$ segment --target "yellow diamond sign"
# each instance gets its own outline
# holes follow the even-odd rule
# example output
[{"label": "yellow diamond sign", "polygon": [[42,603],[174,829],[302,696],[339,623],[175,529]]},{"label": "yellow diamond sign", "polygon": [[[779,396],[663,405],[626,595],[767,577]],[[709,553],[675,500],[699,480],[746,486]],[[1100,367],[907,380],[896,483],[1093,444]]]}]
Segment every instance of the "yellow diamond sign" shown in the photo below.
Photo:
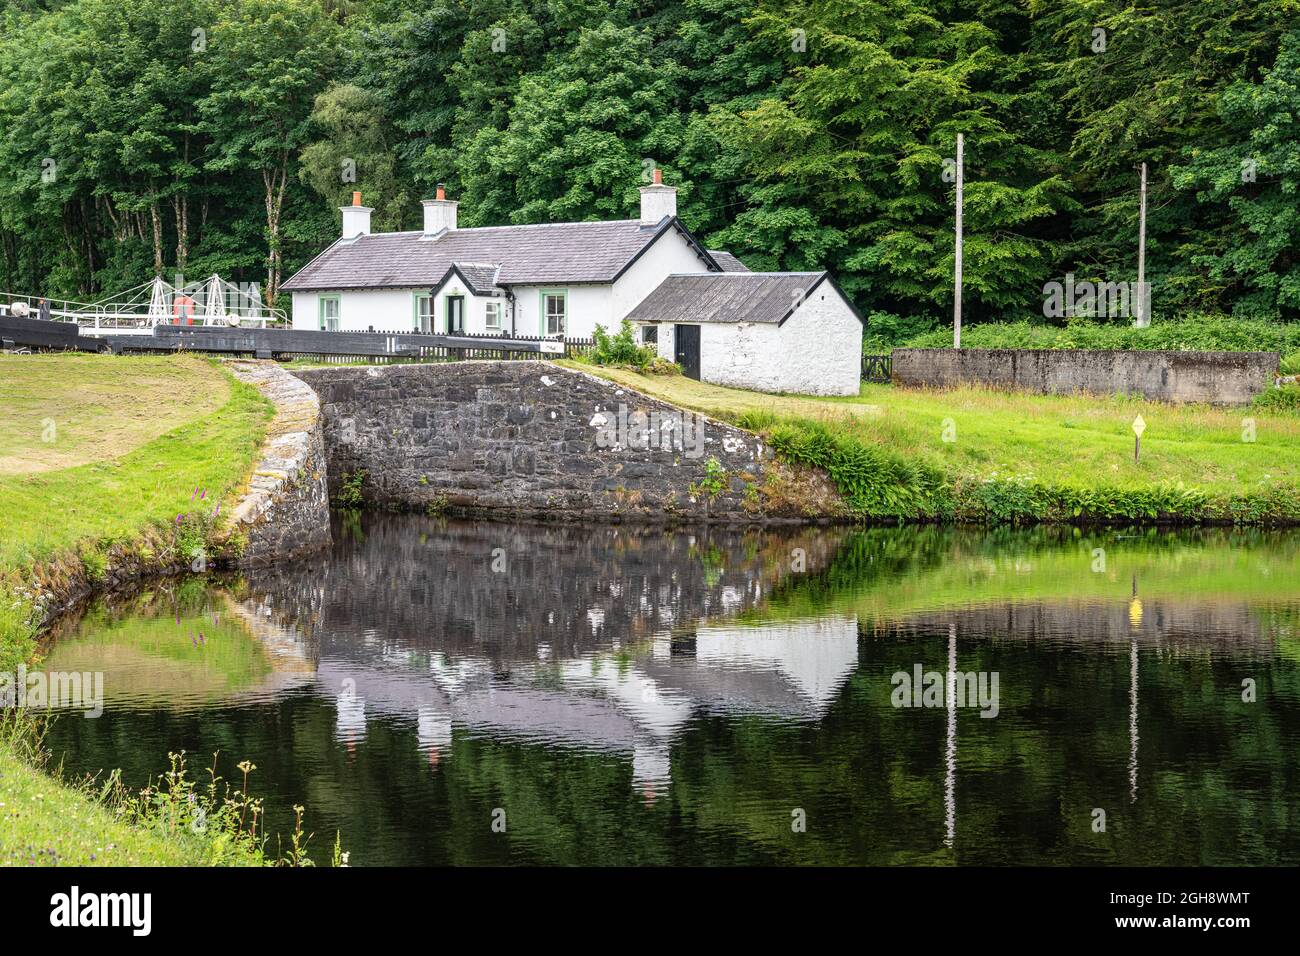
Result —
[{"label": "yellow diamond sign", "polygon": [[1145,430],[1146,424],[1141,415],[1138,415],[1134,420],[1132,424],[1133,431],[1138,438],[1140,438]]}]

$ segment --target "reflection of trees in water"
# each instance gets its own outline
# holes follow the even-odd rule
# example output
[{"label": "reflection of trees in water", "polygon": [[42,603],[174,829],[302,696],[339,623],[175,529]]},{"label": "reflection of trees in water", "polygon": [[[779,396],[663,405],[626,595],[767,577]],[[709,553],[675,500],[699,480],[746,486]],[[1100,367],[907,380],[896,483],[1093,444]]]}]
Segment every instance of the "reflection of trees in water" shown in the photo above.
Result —
[{"label": "reflection of trees in water", "polygon": [[[1294,658],[1268,651],[1296,621],[1296,603],[1261,606],[1251,591],[1263,566],[1284,596],[1296,543],[1264,535],[1163,535],[1109,545],[1116,573],[1114,601],[1061,603],[1054,591],[1092,542],[1053,532],[977,532],[930,528],[805,534],[812,573],[796,579],[780,569],[793,540],[786,532],[681,538],[614,529],[516,528],[419,521],[426,540],[396,528],[400,522],[368,521],[364,541],[339,549],[336,562],[315,562],[250,578],[248,597],[288,617],[302,615],[323,661],[352,661],[396,693],[420,654],[487,660],[486,690],[511,686],[575,697],[598,685],[600,673],[575,686],[574,651],[615,675],[634,667],[697,705],[690,720],[659,739],[635,722],[616,748],[550,742],[469,723],[442,724],[422,683],[392,719],[372,708],[363,740],[339,743],[336,701],[313,693],[288,696],[259,707],[221,708],[164,726],[108,717],[56,725],[87,767],[127,765],[129,773],[156,772],[168,747],[201,753],[217,740],[233,759],[254,758],[275,795],[272,829],[287,829],[291,803],[304,802],[318,834],[340,829],[355,862],[734,863],[1294,863],[1300,861],[1298,777],[1300,676]],[[855,667],[814,714],[708,706],[711,693],[731,702],[795,687],[767,688],[760,665],[700,670],[702,635],[734,642],[741,622],[768,625],[841,615],[880,595],[907,599],[927,591],[942,610],[910,603],[905,616],[857,639]],[[891,674],[920,661],[927,669],[1000,672],[1000,716],[983,720],[974,709],[899,710],[890,706]],[[990,568],[1048,592],[1047,600],[1011,600],[989,589]],[[1130,614],[1131,580],[1123,565],[1143,558],[1141,618]],[[652,791],[641,784],[666,754],[671,779]],[[509,573],[489,579],[490,550],[506,547]],[[493,835],[487,825],[494,806],[507,809],[509,833]],[[1217,566],[1220,590],[1197,598],[1197,582]],[[1241,703],[1241,680],[1259,682],[1259,704]],[[1092,808],[1107,809],[1107,833],[1091,832]],[[807,833],[790,831],[794,807],[807,813]],[[648,637],[665,634],[662,657]]]},{"label": "reflection of trees in water", "polygon": [[[1193,643],[1202,631],[1238,636],[1277,633],[1277,629],[1250,624],[1260,606],[1300,606],[1300,537],[1292,533],[1213,529],[1121,531],[1049,528],[988,530],[929,526],[912,528],[859,530],[847,535],[821,574],[787,579],[770,593],[762,615],[801,617],[833,609],[854,614],[870,628],[889,627],[923,614],[966,614],[966,609],[984,606],[994,610],[986,621],[970,620],[966,632],[1004,631],[995,621],[997,612],[1022,605],[1061,609],[1042,611],[1041,624],[1064,635],[1077,632],[1090,641],[1110,631],[1127,640],[1128,626],[1102,619],[1094,609],[1078,609],[1083,603],[1129,607],[1135,597],[1146,610],[1142,641],[1160,633]],[[1033,628],[1027,616],[1023,615],[1008,629]],[[1077,626],[1054,627],[1074,614]]]}]

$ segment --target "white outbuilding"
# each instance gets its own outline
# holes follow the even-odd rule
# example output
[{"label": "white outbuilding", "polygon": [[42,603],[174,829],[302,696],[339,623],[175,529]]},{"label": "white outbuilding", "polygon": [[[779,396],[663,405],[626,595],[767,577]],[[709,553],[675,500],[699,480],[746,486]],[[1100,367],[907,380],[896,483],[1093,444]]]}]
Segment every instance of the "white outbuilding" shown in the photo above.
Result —
[{"label": "white outbuilding", "polygon": [[687,375],[709,383],[767,392],[824,395],[858,395],[860,384],[863,319],[830,275],[826,271],[801,273],[713,272],[670,274],[626,316],[641,329],[641,341],[655,345],[660,356],[680,364]]}]

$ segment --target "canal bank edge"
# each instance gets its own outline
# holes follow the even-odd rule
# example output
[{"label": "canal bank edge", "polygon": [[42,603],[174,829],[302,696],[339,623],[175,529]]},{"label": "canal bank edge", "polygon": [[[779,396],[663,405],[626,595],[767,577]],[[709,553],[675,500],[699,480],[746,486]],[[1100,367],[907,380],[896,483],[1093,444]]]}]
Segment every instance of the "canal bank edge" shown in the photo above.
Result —
[{"label": "canal bank edge", "polygon": [[249,487],[214,537],[217,562],[249,568],[298,557],[329,547],[330,539],[327,462],[320,404],[317,395],[307,384],[270,361],[231,361],[224,365],[235,377],[257,388],[276,407],[249,481]]},{"label": "canal bank edge", "polygon": [[82,562],[49,562],[34,567],[26,584],[13,589],[17,597],[31,607],[30,627],[36,633],[95,593],[111,592],[143,579],[181,574],[213,567],[248,567],[296,557],[327,547],[330,541],[328,502],[324,471],[324,451],[319,404],[312,390],[272,362],[234,362],[222,364],[236,378],[257,388],[275,408],[249,477],[248,486],[212,530],[205,550],[186,554],[178,547],[177,535],[154,528],[141,529],[135,537],[107,548],[103,567],[94,572]]},{"label": "canal bank edge", "polygon": [[330,493],[337,498],[350,483],[369,506],[509,518],[560,520],[634,521],[647,524],[710,523],[738,524],[825,521],[846,515],[842,500],[823,471],[793,467],[778,460],[761,436],[586,373],[538,361],[470,361],[451,363],[305,369],[294,373],[317,392],[322,411]]}]

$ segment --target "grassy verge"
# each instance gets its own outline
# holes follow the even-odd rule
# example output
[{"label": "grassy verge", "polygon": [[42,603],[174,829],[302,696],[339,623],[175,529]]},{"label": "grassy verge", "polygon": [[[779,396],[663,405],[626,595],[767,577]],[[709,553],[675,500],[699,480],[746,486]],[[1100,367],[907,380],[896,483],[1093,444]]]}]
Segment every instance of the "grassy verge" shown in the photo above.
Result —
[{"label": "grassy verge", "polygon": [[112,812],[94,798],[33,767],[0,743],[0,866],[20,865],[163,866],[201,865],[206,861],[200,850],[162,834],[134,828],[115,818]]},{"label": "grassy verge", "polygon": [[[230,503],[243,488],[274,409],[259,393],[206,360],[191,356],[121,357],[86,355],[0,356],[0,401],[7,410],[0,423],[0,526],[0,671],[12,672],[35,655],[36,589],[79,575],[93,582],[109,571],[111,563],[133,558],[144,564],[188,563],[191,548],[205,546],[218,521],[217,505]],[[254,864],[265,862],[256,826],[261,804],[213,780],[198,788],[177,760],[155,786],[137,794],[124,789],[114,774],[95,784],[69,784],[44,771],[44,759],[27,716],[0,707],[0,864],[169,865]],[[299,862],[294,842],[287,862]]]},{"label": "grassy verge", "polygon": [[[38,446],[28,437],[18,454],[25,459],[72,460],[72,467],[0,470],[0,510],[7,518],[0,530],[0,568],[26,567],[91,542],[114,541],[146,529],[168,527],[178,515],[212,507],[236,491],[245,480],[273,409],[253,387],[239,382],[205,360],[193,357],[0,356],[0,376],[9,392],[29,395],[22,421],[10,430],[21,428],[26,436],[48,434],[51,438]],[[85,403],[78,382],[85,374],[111,374],[115,391]],[[154,373],[157,363],[173,363],[172,375],[161,377]],[[196,488],[205,493],[202,505],[192,499]],[[149,389],[156,382],[163,382],[166,393]],[[149,420],[145,429],[138,424],[142,415]]]},{"label": "grassy verge", "polygon": [[[677,376],[645,376],[626,370],[583,366],[588,371],[675,404],[731,421],[764,434],[784,459],[825,469],[835,482],[851,512],[862,517],[986,522],[1207,521],[1260,524],[1300,521],[1300,416],[1285,409],[1224,410],[1200,406],[1174,406],[1123,397],[1037,396],[970,388],[935,391],[866,384],[857,397],[842,399],[764,395],[705,384]],[[1141,460],[1134,462],[1132,422],[1140,414],[1146,423]]]},{"label": "grassy verge", "polygon": [[0,381],[17,414],[4,425],[0,477],[0,609],[0,668],[10,668],[31,655],[32,641],[30,594],[25,587],[33,578],[81,568],[93,581],[106,571],[111,550],[133,549],[149,560],[160,547],[184,554],[202,545],[215,522],[218,503],[229,501],[244,483],[273,409],[255,389],[237,381],[206,360],[188,356],[138,357],[45,355],[0,357]]},{"label": "grassy verge", "polygon": [[[231,785],[211,770],[196,778],[182,754],[171,754],[169,769],[140,792],[125,787],[115,771],[100,779],[66,782],[47,767],[48,755],[42,748],[43,723],[21,711],[0,712],[0,865],[167,866],[209,866],[312,865],[306,856],[301,807],[296,807],[296,828],[273,855],[267,853],[268,837],[260,828],[264,815],[263,801],[248,794],[249,777],[257,768],[246,762],[239,765],[241,784]],[[334,863],[346,862],[336,841]]]}]

